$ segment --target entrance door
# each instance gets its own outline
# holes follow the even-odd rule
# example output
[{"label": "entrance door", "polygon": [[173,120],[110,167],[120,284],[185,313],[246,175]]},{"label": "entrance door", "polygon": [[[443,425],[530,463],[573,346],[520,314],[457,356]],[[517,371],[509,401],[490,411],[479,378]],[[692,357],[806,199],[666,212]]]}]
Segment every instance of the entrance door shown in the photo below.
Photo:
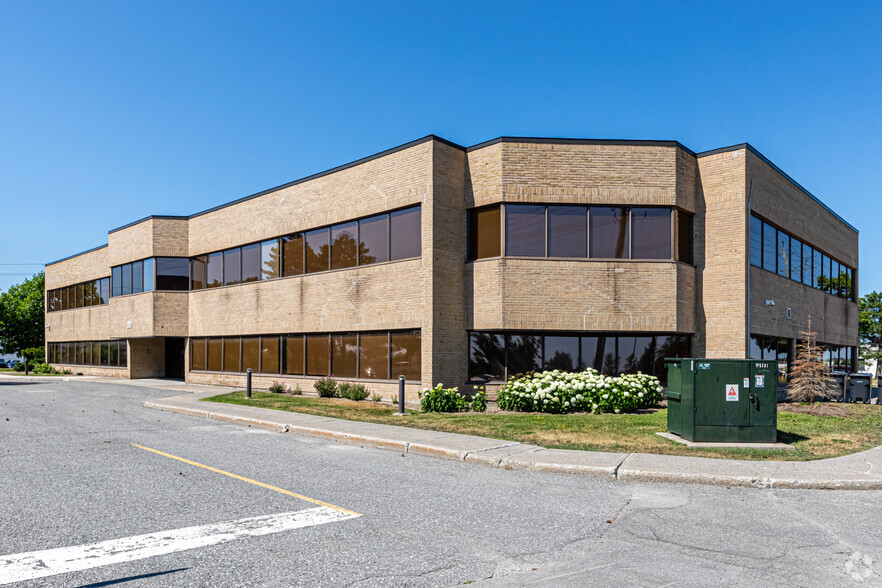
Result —
[{"label": "entrance door", "polygon": [[165,377],[175,379],[184,379],[185,339],[176,337],[167,337],[165,340]]}]

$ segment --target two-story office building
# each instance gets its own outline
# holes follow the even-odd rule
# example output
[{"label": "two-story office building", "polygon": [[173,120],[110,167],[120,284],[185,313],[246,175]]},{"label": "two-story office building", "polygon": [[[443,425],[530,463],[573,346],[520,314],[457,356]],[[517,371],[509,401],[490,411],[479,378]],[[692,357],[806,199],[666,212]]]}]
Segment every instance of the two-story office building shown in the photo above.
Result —
[{"label": "two-story office building", "polygon": [[779,360],[783,373],[810,315],[832,365],[853,367],[857,342],[858,231],[747,144],[697,154],[675,141],[626,141],[502,138],[466,148],[431,135],[411,143],[189,216],[152,216],[110,231],[107,244],[46,265],[47,360],[81,373],[129,377],[178,377],[194,382],[241,385],[248,367],[261,388],[276,380],[308,387],[320,376],[363,382],[378,392],[392,392],[399,374],[406,377],[409,394],[438,382],[456,386],[470,380],[500,381],[513,374],[541,368],[580,369],[591,366],[608,373],[643,371],[663,376],[664,356],[751,357]]}]

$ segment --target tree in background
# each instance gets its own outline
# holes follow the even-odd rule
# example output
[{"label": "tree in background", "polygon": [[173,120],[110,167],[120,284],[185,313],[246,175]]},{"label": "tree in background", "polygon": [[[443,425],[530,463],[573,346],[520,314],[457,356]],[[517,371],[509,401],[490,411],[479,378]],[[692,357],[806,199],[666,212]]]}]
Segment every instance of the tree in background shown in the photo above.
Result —
[{"label": "tree in background", "polygon": [[7,292],[0,294],[0,349],[5,353],[20,353],[26,360],[35,359],[32,355],[39,352],[33,349],[43,347],[45,338],[44,325],[44,312],[45,286],[44,273],[40,272],[22,283],[11,286]]},{"label": "tree in background", "polygon": [[882,293],[874,291],[860,298],[859,303],[859,333],[861,345],[860,350],[860,358],[866,360],[877,360],[877,367],[882,361]]},{"label": "tree in background", "polygon": [[793,402],[813,402],[817,399],[827,399],[833,397],[836,393],[835,384],[830,374],[829,368],[823,360],[823,351],[817,344],[816,338],[818,334],[811,330],[811,317],[809,316],[807,331],[800,333],[802,338],[797,344],[796,356],[792,365],[787,395],[789,400]]}]

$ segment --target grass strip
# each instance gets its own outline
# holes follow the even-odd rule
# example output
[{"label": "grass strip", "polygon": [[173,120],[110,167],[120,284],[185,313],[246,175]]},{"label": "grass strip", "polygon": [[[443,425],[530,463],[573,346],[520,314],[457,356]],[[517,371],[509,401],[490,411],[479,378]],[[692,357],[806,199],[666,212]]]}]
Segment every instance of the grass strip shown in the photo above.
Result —
[{"label": "grass strip", "polygon": [[836,404],[846,416],[822,416],[778,411],[778,440],[795,446],[795,451],[754,450],[750,449],[692,449],[660,437],[654,433],[666,431],[667,410],[638,414],[577,414],[558,415],[539,413],[424,413],[410,410],[407,417],[393,416],[398,409],[386,403],[282,395],[254,391],[252,399],[246,400],[242,391],[202,399],[213,402],[250,406],[350,420],[480,436],[532,444],[550,448],[613,452],[628,452],[756,460],[802,461],[836,457],[865,450],[882,444],[882,405]]}]

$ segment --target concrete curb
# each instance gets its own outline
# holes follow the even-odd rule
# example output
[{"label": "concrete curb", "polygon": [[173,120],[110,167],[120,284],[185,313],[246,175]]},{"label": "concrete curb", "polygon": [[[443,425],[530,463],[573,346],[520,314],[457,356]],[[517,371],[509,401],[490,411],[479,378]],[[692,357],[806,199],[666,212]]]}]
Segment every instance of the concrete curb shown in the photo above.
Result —
[{"label": "concrete curb", "polygon": [[210,409],[198,400],[208,394],[182,396],[149,401],[143,405],[147,408],[284,433],[289,432],[307,436],[416,454],[463,461],[501,469],[539,471],[594,476],[617,481],[703,484],[767,489],[882,490],[882,447],[838,458],[808,462],[763,462],[666,455],[592,452],[573,450],[551,449],[516,442],[473,436],[353,421],[237,405],[213,404]]}]

